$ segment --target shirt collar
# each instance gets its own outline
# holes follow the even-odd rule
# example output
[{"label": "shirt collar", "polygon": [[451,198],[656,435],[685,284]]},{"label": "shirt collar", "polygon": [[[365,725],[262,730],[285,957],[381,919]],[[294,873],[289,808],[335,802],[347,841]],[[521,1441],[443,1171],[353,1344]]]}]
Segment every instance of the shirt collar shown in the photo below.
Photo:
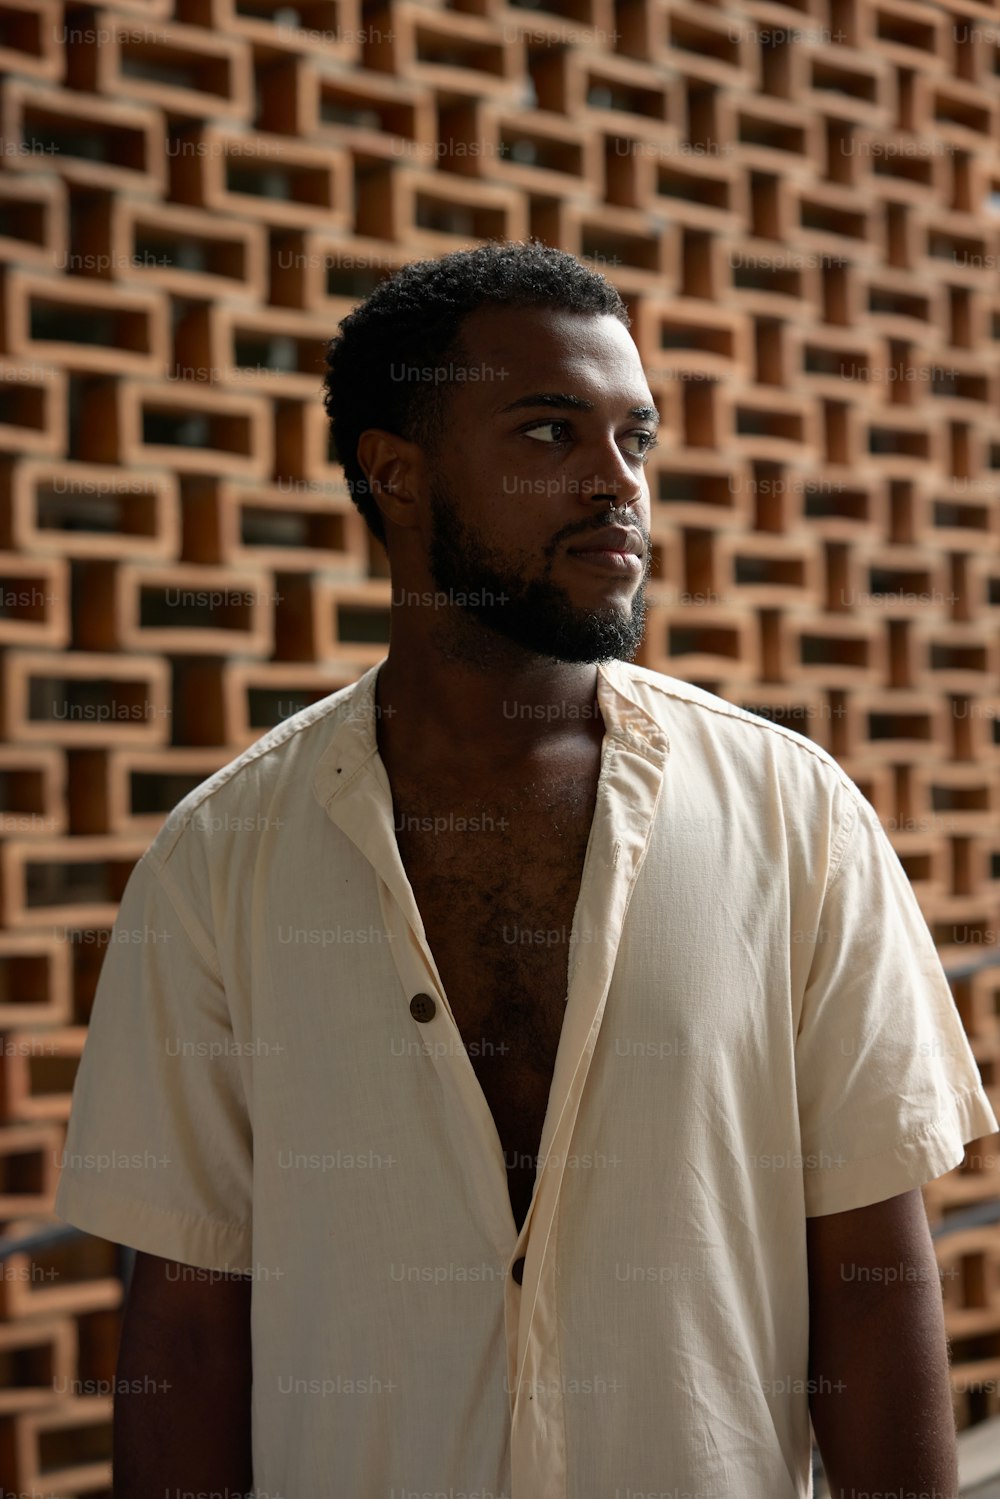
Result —
[{"label": "shirt collar", "polygon": [[[375,687],[378,671],[388,657],[384,657],[336,695],[339,700],[330,713],[329,740],[317,763],[312,779],[312,791],[323,807],[344,793],[357,774],[377,752]],[[641,685],[630,671],[629,663],[616,660],[598,663],[597,690],[598,704],[607,735],[623,742],[655,764],[662,764],[669,751],[669,739],[663,726],[644,705]]]}]

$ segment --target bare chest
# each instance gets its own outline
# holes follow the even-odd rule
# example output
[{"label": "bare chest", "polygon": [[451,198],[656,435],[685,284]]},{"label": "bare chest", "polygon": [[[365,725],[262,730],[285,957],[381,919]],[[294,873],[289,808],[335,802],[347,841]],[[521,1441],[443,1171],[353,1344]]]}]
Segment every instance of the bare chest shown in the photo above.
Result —
[{"label": "bare chest", "polygon": [[529,1204],[567,996],[569,945],[595,803],[601,755],[597,747],[568,776],[548,778],[512,792],[486,788],[438,791],[393,777],[394,826],[400,855],[424,924],[427,941],[472,1065],[493,1114],[504,1152],[512,1204],[519,1228]]}]

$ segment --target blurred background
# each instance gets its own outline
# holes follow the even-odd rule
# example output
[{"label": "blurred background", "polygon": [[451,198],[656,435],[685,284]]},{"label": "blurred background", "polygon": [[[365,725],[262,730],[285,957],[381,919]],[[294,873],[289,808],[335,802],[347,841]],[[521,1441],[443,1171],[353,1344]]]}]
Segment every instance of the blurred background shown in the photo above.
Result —
[{"label": "blurred background", "polygon": [[[398,265],[495,240],[541,239],[581,257],[619,287],[664,426],[649,468],[655,560],[642,665],[697,683],[822,744],[859,785],[886,827],[936,941],[994,1109],[1000,1094],[1000,5],[968,0],[441,0],[299,0],[119,0],[115,5],[0,0],[0,1488],[5,1496],[110,1496],[112,1385],[129,1253],[57,1223],[51,1213],[73,1080],[117,905],[130,870],[178,799],[276,723],[354,679],[387,651],[389,567],[348,497],[319,398],[323,343],[353,306]],[[1000,1462],[1000,1138],[971,1143],[962,1166],[923,1188],[942,1274],[965,1494],[997,1499]]]}]

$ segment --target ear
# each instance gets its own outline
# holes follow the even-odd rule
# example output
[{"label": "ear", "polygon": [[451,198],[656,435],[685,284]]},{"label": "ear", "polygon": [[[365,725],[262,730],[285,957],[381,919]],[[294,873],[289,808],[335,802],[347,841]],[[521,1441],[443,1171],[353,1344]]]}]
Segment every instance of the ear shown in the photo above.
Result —
[{"label": "ear", "polygon": [[365,429],[358,439],[357,459],[366,476],[373,497],[386,522],[404,527],[412,527],[417,524],[416,509],[420,493],[421,451],[418,444],[381,429]]}]

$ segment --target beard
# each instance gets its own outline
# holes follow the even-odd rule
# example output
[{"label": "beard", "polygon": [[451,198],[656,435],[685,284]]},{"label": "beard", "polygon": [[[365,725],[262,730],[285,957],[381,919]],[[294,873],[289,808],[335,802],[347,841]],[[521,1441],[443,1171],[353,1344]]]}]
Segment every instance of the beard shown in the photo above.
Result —
[{"label": "beard", "polygon": [[[613,604],[587,609],[574,604],[568,592],[548,578],[560,542],[559,538],[546,549],[543,576],[526,581],[497,549],[489,546],[467,526],[449,492],[438,483],[432,483],[429,490],[432,528],[428,563],[436,588],[458,598],[458,606],[481,623],[492,635],[475,632],[476,640],[453,619],[441,618],[434,631],[436,645],[445,657],[482,666],[509,664],[525,652],[563,662],[592,663],[617,659],[632,661],[642,641],[646,614],[645,588],[651,565],[651,549],[647,535],[643,573],[628,610]],[[636,527],[633,515],[609,516],[606,523]],[[509,645],[520,648],[512,654]]]}]

